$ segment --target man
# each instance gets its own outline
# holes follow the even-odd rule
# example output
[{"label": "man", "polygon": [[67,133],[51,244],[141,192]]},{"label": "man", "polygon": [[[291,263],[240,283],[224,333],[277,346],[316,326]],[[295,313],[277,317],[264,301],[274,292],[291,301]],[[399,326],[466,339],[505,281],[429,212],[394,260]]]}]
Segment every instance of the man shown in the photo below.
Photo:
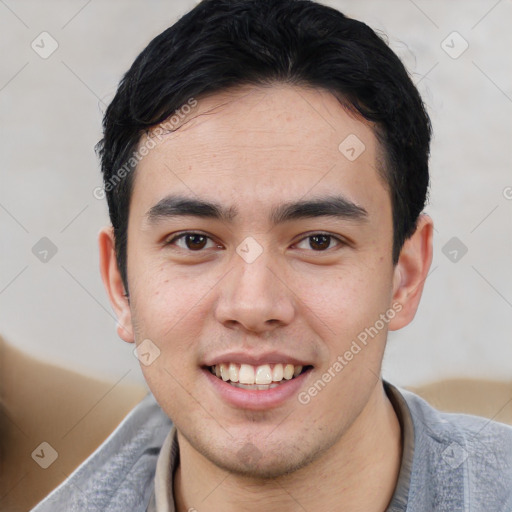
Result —
[{"label": "man", "polygon": [[[416,396],[381,380],[381,365],[388,331],[402,328],[413,320],[432,258],[432,220],[422,213],[427,193],[430,123],[419,95],[398,58],[370,28],[330,8],[305,0],[206,0],[149,43],[124,77],[105,115],[100,152],[112,227],[103,229],[99,238],[102,278],[119,321],[118,332],[123,341],[136,344],[144,376],[159,406],[173,423],[159,453],[155,477],[151,467],[134,474],[130,466],[143,455],[139,452],[103,460],[73,481],[81,493],[58,489],[36,511],[65,504],[67,510],[237,511],[242,510],[425,511],[512,510],[512,428],[476,417],[438,413]],[[158,411],[152,410],[146,421],[162,421]]]}]

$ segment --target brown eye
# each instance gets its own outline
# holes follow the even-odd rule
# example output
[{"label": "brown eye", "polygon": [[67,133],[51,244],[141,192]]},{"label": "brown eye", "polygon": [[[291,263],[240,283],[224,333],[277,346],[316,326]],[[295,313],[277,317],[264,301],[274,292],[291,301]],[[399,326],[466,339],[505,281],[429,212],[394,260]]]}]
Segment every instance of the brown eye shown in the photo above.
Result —
[{"label": "brown eye", "polygon": [[346,244],[344,241],[336,236],[325,233],[315,233],[301,239],[297,245],[299,249],[311,251],[316,252],[326,252],[337,247],[340,248]]},{"label": "brown eye", "polygon": [[203,235],[197,234],[186,234],[184,238],[186,246],[191,250],[199,250],[205,247],[207,241],[207,237]]},{"label": "brown eye", "polygon": [[328,248],[330,244],[331,240],[331,236],[327,235],[319,234],[321,235],[314,235],[309,237],[311,249],[312,248],[315,250],[324,250]]},{"label": "brown eye", "polygon": [[169,240],[164,244],[167,246],[175,246],[183,250],[194,252],[200,252],[206,248],[216,247],[221,248],[216,244],[207,236],[201,233],[187,232],[178,235]]}]

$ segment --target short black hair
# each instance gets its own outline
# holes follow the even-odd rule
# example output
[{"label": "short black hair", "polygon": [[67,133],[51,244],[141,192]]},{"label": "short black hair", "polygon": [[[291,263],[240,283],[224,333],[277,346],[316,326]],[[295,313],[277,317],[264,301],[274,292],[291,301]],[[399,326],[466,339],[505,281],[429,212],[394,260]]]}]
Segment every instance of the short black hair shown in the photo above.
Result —
[{"label": "short black hair", "polygon": [[103,121],[103,138],[97,145],[111,220],[114,232],[117,263],[127,292],[127,234],[130,199],[137,160],[133,156],[142,135],[169,118],[192,98],[196,99],[234,86],[255,85],[264,87],[279,83],[318,88],[333,93],[345,107],[372,124],[383,154],[382,175],[389,190],[393,216],[393,264],[397,262],[403,243],[414,233],[418,218],[425,205],[429,183],[428,159],[431,134],[431,123],[420,95],[402,63],[382,38],[364,23],[347,17],[339,11],[309,0],[204,0],[174,24],[152,40],[136,59],[120,82],[116,95],[106,110]]}]

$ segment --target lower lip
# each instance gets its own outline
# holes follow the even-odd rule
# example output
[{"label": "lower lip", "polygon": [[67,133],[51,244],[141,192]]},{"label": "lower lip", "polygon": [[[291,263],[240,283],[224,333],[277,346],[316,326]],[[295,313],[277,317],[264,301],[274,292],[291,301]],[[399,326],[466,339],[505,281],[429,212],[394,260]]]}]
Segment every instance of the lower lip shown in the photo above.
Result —
[{"label": "lower lip", "polygon": [[204,374],[214,388],[227,403],[238,408],[250,410],[264,410],[277,407],[283,404],[292,397],[297,396],[299,390],[310,373],[311,369],[288,381],[284,381],[276,387],[266,390],[251,390],[235,387],[212,374],[208,369],[203,369]]}]

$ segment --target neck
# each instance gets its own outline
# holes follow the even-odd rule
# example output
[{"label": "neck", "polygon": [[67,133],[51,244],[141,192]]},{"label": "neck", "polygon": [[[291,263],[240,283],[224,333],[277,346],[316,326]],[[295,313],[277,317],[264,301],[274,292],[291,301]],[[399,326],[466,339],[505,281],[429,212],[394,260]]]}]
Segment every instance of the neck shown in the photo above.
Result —
[{"label": "neck", "polygon": [[229,473],[217,467],[201,455],[178,433],[180,448],[180,464],[174,475],[174,493],[177,512],[185,512],[203,508],[213,512],[239,512],[241,507],[248,512],[264,510],[285,512],[299,509],[311,511],[334,510],[341,512],[351,511],[380,512],[385,511],[393,495],[399,473],[402,449],[400,426],[394,410],[380,383],[375,389],[367,405],[353,424],[333,446],[318,458],[294,473],[270,480],[254,479]]}]

